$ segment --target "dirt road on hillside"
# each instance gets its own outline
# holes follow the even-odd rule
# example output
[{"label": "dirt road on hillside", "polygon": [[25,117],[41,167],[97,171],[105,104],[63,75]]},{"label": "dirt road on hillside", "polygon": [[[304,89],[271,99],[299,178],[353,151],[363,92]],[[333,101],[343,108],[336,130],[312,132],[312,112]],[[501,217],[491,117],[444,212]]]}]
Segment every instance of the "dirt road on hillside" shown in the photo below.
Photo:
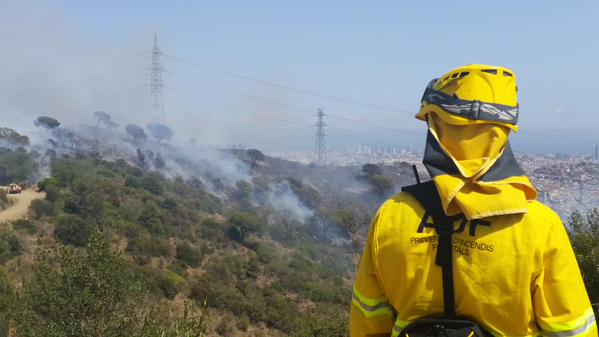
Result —
[{"label": "dirt road on hillside", "polygon": [[33,189],[28,189],[20,194],[8,196],[9,200],[13,200],[14,202],[11,206],[4,210],[0,211],[0,223],[17,220],[24,217],[28,214],[29,206],[33,200],[42,198],[46,195],[42,192],[37,192]]}]

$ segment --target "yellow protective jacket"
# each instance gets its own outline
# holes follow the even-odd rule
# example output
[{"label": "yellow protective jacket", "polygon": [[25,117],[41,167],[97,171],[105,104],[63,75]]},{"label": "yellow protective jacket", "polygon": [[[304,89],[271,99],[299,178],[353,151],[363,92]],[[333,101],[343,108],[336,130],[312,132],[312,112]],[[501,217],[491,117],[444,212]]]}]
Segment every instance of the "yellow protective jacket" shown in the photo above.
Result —
[{"label": "yellow protective jacket", "polygon": [[[567,233],[559,217],[551,209],[536,201],[530,201],[527,213],[498,216],[455,223],[456,232],[453,236],[455,293],[457,315],[470,317],[496,336],[548,336],[552,337],[597,336],[597,325]],[[437,237],[430,218],[424,218],[424,209],[413,196],[404,191],[383,204],[372,222],[364,252],[360,262],[354,287],[350,320],[351,337],[376,336],[396,336],[409,323],[420,318],[443,314],[443,300],[441,268],[435,264]]]}]

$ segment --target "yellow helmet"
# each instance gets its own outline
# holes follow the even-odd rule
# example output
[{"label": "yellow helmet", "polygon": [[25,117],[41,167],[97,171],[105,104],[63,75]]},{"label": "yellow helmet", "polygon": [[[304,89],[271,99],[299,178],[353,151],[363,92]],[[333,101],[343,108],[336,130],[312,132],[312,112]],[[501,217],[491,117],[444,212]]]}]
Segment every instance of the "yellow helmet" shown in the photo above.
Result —
[{"label": "yellow helmet", "polygon": [[420,110],[416,118],[426,121],[429,113],[433,112],[447,123],[455,125],[467,125],[483,123],[496,123],[508,126],[514,131],[518,130],[517,124],[519,108],[517,100],[517,92],[516,77],[514,72],[504,67],[476,64],[472,64],[452,70],[439,79],[432,80],[427,87],[422,97]]}]

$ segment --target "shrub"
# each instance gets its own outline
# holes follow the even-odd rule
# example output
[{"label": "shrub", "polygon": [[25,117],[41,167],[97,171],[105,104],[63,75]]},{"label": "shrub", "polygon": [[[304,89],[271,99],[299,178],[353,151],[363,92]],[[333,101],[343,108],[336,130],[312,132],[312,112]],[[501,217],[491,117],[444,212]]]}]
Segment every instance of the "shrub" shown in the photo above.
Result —
[{"label": "shrub", "polygon": [[34,216],[36,219],[40,219],[47,216],[51,216],[55,214],[54,204],[42,199],[36,199],[31,202],[30,207],[31,211],[32,211]]},{"label": "shrub", "polygon": [[14,287],[10,279],[8,274],[4,268],[0,266],[0,337],[5,337],[9,336],[9,314],[13,311],[15,292]]},{"label": "shrub", "polygon": [[185,282],[185,279],[176,273],[168,269],[161,272],[158,278],[158,284],[163,293],[167,298],[172,299],[176,296],[176,294],[180,292]]},{"label": "shrub", "polygon": [[316,208],[320,203],[321,197],[318,191],[310,186],[305,184],[298,180],[293,178],[288,178],[287,180],[289,183],[292,190],[297,196],[303,204],[311,208]]},{"label": "shrub", "polygon": [[[584,214],[575,211],[569,218],[570,230],[570,238],[578,261],[588,294],[592,303],[599,303],[599,213],[599,209],[596,208]],[[597,315],[599,315],[599,306],[595,306],[594,308]]]},{"label": "shrub", "polygon": [[272,261],[275,257],[276,256],[276,252],[273,246],[269,244],[263,243],[259,243],[256,248],[256,252],[260,261],[264,263],[268,263]]},{"label": "shrub", "polygon": [[5,253],[7,254],[0,254],[8,259],[15,257],[21,254],[23,249],[21,240],[18,236],[13,233],[4,233],[1,237],[0,241],[5,242],[4,246],[6,250]]},{"label": "shrub", "polygon": [[162,177],[156,173],[150,173],[141,179],[140,183],[141,187],[153,194],[156,195],[162,195],[164,191],[164,188],[162,182]]},{"label": "shrub", "polygon": [[250,325],[251,323],[249,318],[247,314],[244,313],[238,317],[237,322],[237,328],[242,331],[246,331]]},{"label": "shrub", "polygon": [[259,192],[263,193],[269,191],[270,189],[269,183],[267,179],[263,177],[255,177],[251,179],[255,189]]},{"label": "shrub", "polygon": [[71,215],[64,215],[57,220],[55,228],[55,237],[65,244],[70,244],[79,247],[84,246],[93,232],[94,228],[85,221],[79,217]]},{"label": "shrub", "polygon": [[8,202],[7,191],[3,189],[0,189],[0,208],[4,207],[3,206],[8,204]]},{"label": "shrub", "polygon": [[41,261],[35,267],[34,280],[26,286],[19,300],[18,312],[14,316],[17,322],[18,335],[23,337],[44,336],[143,336],[145,303],[142,290],[129,265],[115,253],[111,251],[100,235],[95,235],[89,242],[85,250],[85,255],[79,256],[71,249],[60,247],[50,250],[39,251],[38,257]]},{"label": "shrub", "polygon": [[18,148],[14,151],[0,146],[0,185],[5,185],[10,183],[29,179],[37,169],[37,164],[32,155],[22,148]]},{"label": "shrub", "polygon": [[71,188],[72,193],[71,193],[65,198],[64,207],[65,212],[73,214],[77,214],[85,218],[104,219],[106,207],[104,203],[104,196],[98,188],[102,186],[102,182],[80,178],[76,180]]},{"label": "shrub", "polygon": [[60,182],[58,179],[54,178],[47,178],[43,180],[39,182],[38,182],[37,186],[40,191],[45,191],[47,187],[52,186],[59,186]]},{"label": "shrub", "polygon": [[5,233],[0,237],[0,263],[4,263],[10,259],[17,256],[21,254],[22,250],[22,246],[21,242],[17,236],[13,234]]},{"label": "shrub", "polygon": [[323,314],[312,315],[309,319],[305,320],[305,324],[299,325],[297,330],[290,335],[293,337],[313,336],[324,337],[345,337],[348,329],[348,320],[349,314],[346,309],[342,309],[338,308],[332,312],[323,315]]},{"label": "shrub", "polygon": [[219,241],[223,241],[224,237],[224,232],[220,223],[213,219],[209,218],[203,220],[198,229],[200,237],[204,239],[212,241],[216,240]]},{"label": "shrub", "polygon": [[201,253],[196,249],[198,248],[192,247],[188,242],[184,242],[176,246],[176,258],[181,261],[192,267],[196,267],[200,265],[202,258]]},{"label": "shrub", "polygon": [[141,186],[141,179],[140,179],[137,177],[132,175],[128,175],[125,179],[125,186],[133,188],[140,188]]},{"label": "shrub", "polygon": [[244,180],[238,180],[235,185],[237,189],[234,194],[235,198],[240,201],[244,201],[250,198],[252,189],[252,185],[246,181]]},{"label": "shrub", "polygon": [[395,187],[391,179],[379,174],[376,174],[369,177],[368,181],[372,188],[372,192],[382,198],[386,198],[394,191]]},{"label": "shrub", "polygon": [[44,197],[50,202],[54,202],[58,200],[60,196],[60,190],[57,186],[51,185],[50,186],[46,186],[45,189],[46,196]]},{"label": "shrub", "polygon": [[351,232],[355,231],[357,229],[358,223],[353,211],[350,209],[321,209],[320,211],[326,218],[334,223],[339,226]]},{"label": "shrub", "polygon": [[175,210],[177,207],[177,202],[175,199],[168,197],[166,197],[160,204],[161,207],[170,210]]},{"label": "shrub", "polygon": [[241,242],[245,240],[248,235],[254,233],[259,235],[263,233],[265,227],[263,223],[258,219],[256,215],[246,212],[239,211],[233,213],[229,219],[230,226],[228,233],[230,238],[237,241]]},{"label": "shrub", "polygon": [[145,264],[151,256],[170,256],[170,247],[167,241],[155,238],[146,233],[136,233],[130,237],[128,242],[127,251],[131,253],[139,264]]},{"label": "shrub", "polygon": [[30,220],[26,219],[20,219],[13,222],[13,228],[17,230],[23,231],[29,234],[34,234],[37,232],[37,228]]},{"label": "shrub", "polygon": [[66,186],[72,183],[73,181],[78,175],[83,174],[84,170],[83,165],[77,163],[76,161],[67,159],[61,160],[53,160],[52,162],[51,169],[52,177],[58,181],[58,186]]},{"label": "shrub", "polygon": [[163,232],[163,228],[162,213],[154,203],[146,203],[143,207],[141,213],[136,221],[151,232],[155,233],[159,233]]},{"label": "shrub", "polygon": [[233,328],[232,324],[228,318],[224,317],[223,317],[216,329],[216,332],[221,336],[229,336],[233,332]]},{"label": "shrub", "polygon": [[375,164],[369,163],[362,165],[362,170],[365,176],[370,177],[376,175],[382,175],[383,173],[383,171],[381,167]]}]

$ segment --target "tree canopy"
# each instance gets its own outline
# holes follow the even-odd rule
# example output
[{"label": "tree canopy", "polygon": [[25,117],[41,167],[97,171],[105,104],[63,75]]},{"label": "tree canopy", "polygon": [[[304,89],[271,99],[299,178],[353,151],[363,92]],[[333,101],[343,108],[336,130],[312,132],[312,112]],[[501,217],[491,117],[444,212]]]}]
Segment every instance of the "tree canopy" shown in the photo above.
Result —
[{"label": "tree canopy", "polygon": [[147,128],[151,136],[155,139],[157,143],[161,143],[164,140],[168,141],[171,140],[174,135],[174,133],[172,129],[168,126],[160,123],[149,123],[148,125],[147,123]]},{"label": "tree canopy", "polygon": [[34,159],[32,158],[31,154],[27,152],[22,148],[17,148],[16,150],[12,150],[0,147],[0,184],[6,184],[29,179],[36,171],[38,166]]},{"label": "tree canopy", "polygon": [[258,162],[264,161],[266,157],[262,152],[257,149],[250,149],[246,151],[246,153],[249,158],[251,168],[256,168]]},{"label": "tree canopy", "polygon": [[147,136],[145,133],[144,129],[138,125],[134,124],[128,124],[125,129],[127,133],[133,140],[138,146],[142,144],[147,140]]},{"label": "tree canopy", "polygon": [[40,116],[34,121],[34,125],[37,127],[43,127],[50,130],[60,126],[61,123],[55,119],[51,117],[45,116]]},{"label": "tree canopy", "polygon": [[97,125],[95,126],[100,127],[98,126],[103,125],[107,128],[111,128],[112,129],[118,127],[118,124],[114,122],[109,114],[103,111],[94,111],[94,116],[97,120]]},{"label": "tree canopy", "polygon": [[5,127],[0,127],[0,140],[2,140],[6,141],[11,144],[21,146],[26,146],[30,144],[29,138],[25,135],[22,135],[16,131],[12,129]]},{"label": "tree canopy", "polygon": [[382,168],[378,165],[370,163],[369,163],[362,165],[362,170],[364,174],[368,177],[370,177],[376,175],[381,175],[383,172]]}]

